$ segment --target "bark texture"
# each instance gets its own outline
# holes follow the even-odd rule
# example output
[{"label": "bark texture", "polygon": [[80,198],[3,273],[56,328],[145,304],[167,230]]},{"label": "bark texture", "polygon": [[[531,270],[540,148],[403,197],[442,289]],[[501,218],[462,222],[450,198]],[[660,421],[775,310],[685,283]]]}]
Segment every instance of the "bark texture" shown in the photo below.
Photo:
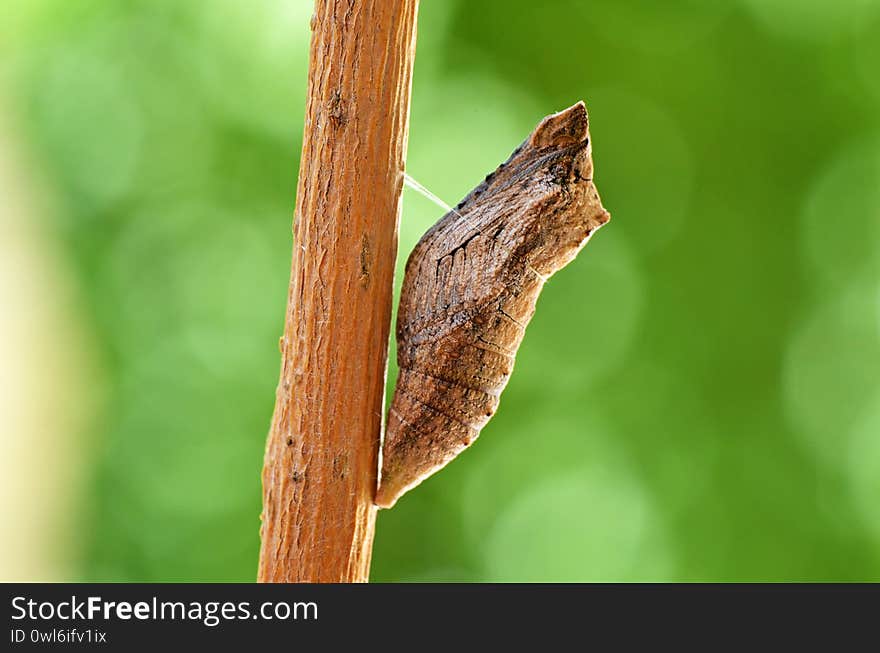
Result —
[{"label": "bark texture", "polygon": [[295,243],[284,334],[281,340],[282,367],[263,471],[263,506],[258,580],[265,582],[340,582],[367,581],[375,520],[374,494],[376,486],[400,200],[407,139],[411,77],[414,54],[417,0],[316,0],[312,24],[308,99],[295,214]]},{"label": "bark texture", "polygon": [[498,406],[499,398],[513,370],[514,358],[545,280],[572,260],[593,233],[609,219],[594,185],[587,112],[582,102],[544,119],[512,156],[424,235],[408,259],[398,314],[397,335],[400,372],[389,416],[383,451],[382,476],[375,503],[381,507],[391,507],[401,495],[444,466],[473,442]]}]

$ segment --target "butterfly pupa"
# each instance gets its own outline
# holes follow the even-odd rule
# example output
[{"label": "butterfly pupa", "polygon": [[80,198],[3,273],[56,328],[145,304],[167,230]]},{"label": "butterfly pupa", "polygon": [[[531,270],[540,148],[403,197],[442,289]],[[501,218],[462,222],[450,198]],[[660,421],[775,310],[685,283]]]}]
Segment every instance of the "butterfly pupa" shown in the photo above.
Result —
[{"label": "butterfly pupa", "polygon": [[581,101],[564,111],[545,117],[521,146],[448,214],[444,215],[418,242],[406,264],[397,322],[397,355],[399,374],[388,417],[382,453],[381,475],[375,501],[379,507],[392,507],[399,497],[445,465],[474,442],[499,405],[499,398],[513,370],[514,359],[545,281],[572,260],[596,230],[610,219],[595,188],[586,108]]}]

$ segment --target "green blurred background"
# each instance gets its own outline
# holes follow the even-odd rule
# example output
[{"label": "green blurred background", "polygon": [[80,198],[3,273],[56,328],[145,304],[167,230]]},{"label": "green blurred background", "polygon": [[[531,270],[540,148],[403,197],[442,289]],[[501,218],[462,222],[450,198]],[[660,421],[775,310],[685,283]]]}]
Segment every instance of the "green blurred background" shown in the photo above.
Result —
[{"label": "green blurred background", "polygon": [[[590,110],[597,184],[613,220],[544,291],[498,413],[474,447],[378,518],[372,578],[378,581],[880,580],[880,3],[876,0],[587,0],[422,0],[407,171],[452,205],[510,153],[542,116],[584,98]],[[290,232],[305,100],[311,0],[6,0],[0,10],[0,354],[2,578],[35,580],[250,581],[256,577],[262,453],[273,405],[292,242]],[[407,253],[441,211],[417,194],[405,191],[397,285]]]}]

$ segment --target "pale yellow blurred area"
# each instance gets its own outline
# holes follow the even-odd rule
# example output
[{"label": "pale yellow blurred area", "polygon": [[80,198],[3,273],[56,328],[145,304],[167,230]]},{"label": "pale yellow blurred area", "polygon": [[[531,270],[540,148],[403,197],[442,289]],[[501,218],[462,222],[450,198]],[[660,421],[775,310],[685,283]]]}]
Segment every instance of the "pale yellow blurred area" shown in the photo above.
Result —
[{"label": "pale yellow blurred area", "polygon": [[77,552],[80,489],[86,457],[86,425],[93,415],[99,393],[93,355],[77,307],[73,280],[53,231],[46,224],[51,206],[47,191],[36,178],[34,162],[24,153],[9,107],[0,91],[0,307],[0,479],[0,581],[48,581],[73,580],[73,567]]}]

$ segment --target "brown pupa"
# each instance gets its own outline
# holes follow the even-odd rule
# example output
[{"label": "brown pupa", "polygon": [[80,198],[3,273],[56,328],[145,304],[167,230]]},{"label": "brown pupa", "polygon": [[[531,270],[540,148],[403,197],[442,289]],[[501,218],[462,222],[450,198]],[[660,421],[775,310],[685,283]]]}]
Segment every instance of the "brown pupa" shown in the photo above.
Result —
[{"label": "brown pupa", "polygon": [[570,262],[595,231],[610,219],[595,188],[586,107],[580,103],[543,119],[527,140],[455,208],[444,216],[422,237],[407,261],[398,314],[397,331],[398,378],[386,428],[380,481],[375,502],[380,507],[391,507],[401,495],[438,470],[471,444],[499,406],[499,398],[513,370],[514,358],[546,279]]}]

